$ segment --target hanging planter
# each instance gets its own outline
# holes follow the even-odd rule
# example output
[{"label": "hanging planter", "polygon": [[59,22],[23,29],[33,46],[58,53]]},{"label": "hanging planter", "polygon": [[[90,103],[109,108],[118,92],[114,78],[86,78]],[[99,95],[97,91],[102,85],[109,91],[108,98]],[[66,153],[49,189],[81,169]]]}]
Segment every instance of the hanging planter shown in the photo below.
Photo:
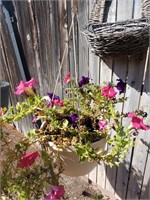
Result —
[{"label": "hanging planter", "polygon": [[[111,23],[102,23],[102,19],[100,22],[100,12],[103,17],[104,13],[104,3],[105,1],[98,0],[94,2],[93,9],[92,8],[91,18],[87,27],[84,33],[87,39],[90,48],[92,52],[101,57],[106,56],[112,56],[122,54],[133,54],[141,52],[146,50],[149,45],[149,35],[150,21],[149,17],[145,17],[138,19],[134,19],[122,21],[119,21]],[[103,5],[102,7],[102,3],[103,1]],[[147,16],[146,13],[145,16]]]},{"label": "hanging planter", "polygon": [[[45,149],[50,149],[49,144],[53,143],[56,147],[58,155],[63,159],[67,155],[67,159],[64,163],[64,173],[74,175],[74,170],[72,167],[74,161],[80,162],[83,167],[85,161],[91,162],[91,168],[87,172],[91,170],[95,166],[95,162],[103,162],[108,165],[112,166],[115,165],[119,165],[120,161],[124,156],[124,155],[134,143],[132,139],[136,136],[137,127],[144,130],[148,130],[147,126],[143,124],[143,119],[137,116],[144,116],[144,111],[137,111],[129,113],[119,113],[116,107],[117,104],[128,100],[123,96],[119,96],[125,91],[125,82],[119,79],[116,84],[112,83],[106,83],[103,85],[98,85],[93,83],[91,78],[82,76],[81,81],[76,82],[69,72],[64,79],[64,87],[69,83],[71,87],[65,89],[66,98],[61,101],[60,97],[52,93],[48,92],[46,96],[41,97],[33,92],[35,91],[31,89],[37,84],[33,77],[30,81],[26,82],[21,81],[15,93],[17,96],[25,92],[29,97],[19,104],[19,101],[14,109],[11,108],[7,111],[7,115],[2,116],[1,122],[13,121],[17,121],[30,114],[33,115],[32,123],[36,123],[40,120],[44,121],[42,125],[39,129],[35,129],[31,134],[34,140],[39,142]],[[120,122],[127,117],[131,118],[131,125],[127,126],[123,126]],[[98,143],[98,141],[105,141],[109,146],[108,151],[104,150],[104,143]],[[103,145],[98,148],[93,146],[93,143]],[[140,121],[139,125],[133,123],[136,120]],[[73,163],[69,166],[69,159]],[[73,154],[73,159],[68,157]],[[22,90],[22,85],[24,85],[24,90]],[[83,172],[82,167],[79,171]],[[119,93],[117,97],[117,93]]]},{"label": "hanging planter", "polygon": [[3,107],[8,107],[9,99],[9,92],[10,84],[7,82],[0,82],[0,107],[5,108]]},{"label": "hanging planter", "polygon": [[[138,133],[138,129],[149,130],[148,126],[144,124],[143,119],[146,114],[142,111],[132,111],[129,113],[121,113],[117,110],[116,105],[127,100],[122,94],[125,89],[125,82],[119,79],[116,84],[112,83],[106,83],[102,85],[93,84],[91,78],[82,76],[81,80],[76,82],[69,72],[64,79],[64,88],[68,84],[71,86],[65,89],[66,96],[62,101],[59,96],[49,92],[43,98],[34,92],[34,88],[37,84],[33,77],[29,82],[21,81],[15,93],[17,95],[24,93],[28,96],[22,102],[18,102],[16,106],[8,108],[7,112],[0,108],[0,124],[2,128],[8,122],[18,121],[27,116],[32,114],[33,118],[32,123],[37,123],[39,120],[43,122],[39,129],[32,129],[28,134],[27,138],[17,145],[15,145],[15,153],[10,153],[6,163],[2,179],[2,185],[3,191],[7,194],[9,192],[18,196],[25,195],[26,199],[40,199],[42,195],[48,200],[54,193],[51,187],[45,191],[45,183],[52,185],[57,189],[61,189],[60,198],[64,196],[64,188],[60,186],[58,180],[61,173],[71,176],[82,176],[90,172],[98,163],[102,162],[110,166],[119,165],[126,154],[134,144],[134,139]],[[40,148],[32,152],[28,152],[29,148],[32,144],[37,144]],[[128,117],[132,124],[125,126],[120,122]],[[15,182],[13,176],[20,171],[19,178],[15,176]],[[0,129],[2,138],[5,133]],[[104,148],[107,143],[107,149]]]},{"label": "hanging planter", "polygon": [[[97,162],[93,161],[94,162],[90,162],[86,160],[81,163],[80,161],[79,163],[79,157],[75,151],[72,147],[68,147],[64,149],[58,149],[54,143],[50,142],[49,141],[50,146],[56,155],[60,154],[59,155],[60,157],[62,162],[62,166],[64,170],[63,169],[63,174],[67,175],[68,176],[75,177],[79,176],[83,176],[89,173],[97,166]],[[98,152],[100,150],[104,150],[106,144],[106,140],[105,138],[93,143],[92,142],[91,146],[94,150]]]}]

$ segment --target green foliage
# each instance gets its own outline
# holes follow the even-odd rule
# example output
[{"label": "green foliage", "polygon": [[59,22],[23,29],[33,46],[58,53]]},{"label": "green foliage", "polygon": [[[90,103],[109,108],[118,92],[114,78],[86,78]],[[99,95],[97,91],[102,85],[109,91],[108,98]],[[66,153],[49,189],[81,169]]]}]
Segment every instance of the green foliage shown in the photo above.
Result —
[{"label": "green foliage", "polygon": [[[66,88],[66,98],[61,102],[57,98],[55,102],[54,99],[47,96],[42,98],[34,93],[23,101],[17,103],[15,107],[10,107],[6,113],[0,117],[0,124],[9,123],[20,120],[26,116],[31,115],[42,122],[42,126],[38,129],[34,129],[29,132],[26,140],[24,140],[17,144],[14,152],[9,153],[4,172],[2,175],[2,189],[7,196],[11,199],[40,199],[44,192],[44,186],[45,182],[52,185],[58,185],[59,176],[63,169],[59,157],[59,150],[57,156],[49,151],[49,142],[52,142],[58,149],[61,148],[72,147],[79,157],[79,162],[83,162],[86,160],[91,161],[103,162],[111,167],[115,165],[119,166],[121,160],[125,158],[125,155],[134,144],[134,137],[131,133],[132,130],[137,130],[131,126],[124,126],[123,123],[124,119],[128,116],[128,113],[122,113],[117,110],[117,105],[127,100],[128,99],[121,96],[108,98],[108,96],[102,94],[102,86],[91,83],[84,84],[81,88],[73,79],[70,82],[71,87]],[[34,144],[38,144],[41,148],[40,153],[40,161],[31,167],[20,169],[16,168],[16,162],[25,154],[29,147]],[[104,138],[106,139],[107,149],[96,149],[91,146],[91,144]],[[145,114],[141,111],[137,111],[139,115],[143,116]],[[3,131],[0,132],[1,139],[3,139]],[[113,89],[114,85],[110,82],[109,84]],[[100,122],[106,124],[101,127]],[[101,196],[96,198],[97,199],[103,198]]]},{"label": "green foliage", "polygon": [[[12,199],[15,200],[31,200],[31,199],[35,200],[41,199],[45,193],[45,185],[46,183],[50,185],[59,185],[58,181],[62,170],[60,170],[57,164],[59,158],[56,158],[52,153],[48,153],[48,150],[44,149],[38,149],[40,156],[32,166],[22,168],[18,168],[17,165],[18,161],[20,160],[22,156],[26,154],[27,151],[31,151],[36,150],[34,146],[33,145],[37,142],[28,137],[27,138],[22,140],[21,142],[17,144],[15,149],[7,149],[7,157],[4,164],[3,170],[1,174],[1,186],[2,194],[4,194],[8,200]],[[5,142],[5,140],[3,137],[3,142]]]},{"label": "green foliage", "polygon": [[101,194],[96,196],[92,199],[97,200],[103,200],[103,195]]},{"label": "green foliage", "polygon": [[[30,96],[22,102],[18,103],[15,107],[10,107],[6,115],[2,116],[1,121],[4,122],[8,122],[17,121],[27,116],[28,115],[32,114],[42,120],[44,123],[43,127],[37,130],[31,130],[28,135],[31,138],[47,146],[49,141],[53,142],[59,148],[64,148],[71,145],[75,148],[75,150],[79,156],[79,160],[82,162],[86,159],[91,160],[102,161],[111,166],[119,164],[119,160],[124,158],[130,147],[133,146],[133,141],[130,134],[131,128],[124,127],[121,122],[128,115],[120,113],[116,108],[117,104],[122,103],[128,99],[123,97],[115,98],[108,98],[101,93],[102,86],[94,84],[88,83],[81,87],[76,84],[74,80],[70,80],[71,87],[66,89],[68,97],[63,100],[63,106],[53,106],[47,107],[47,103],[44,99],[37,95],[33,96],[34,95]],[[106,138],[107,142],[109,146],[108,151],[95,151],[91,146],[92,143],[102,139],[102,138]],[[100,130],[98,123],[99,120],[107,121],[108,125],[104,130]],[[78,116],[74,126],[69,120],[70,116],[74,114]]]},{"label": "green foliage", "polygon": [[13,106],[9,107],[9,108],[7,112],[7,115],[2,116],[0,123],[1,121],[4,122],[10,122],[10,123],[14,121],[18,121],[23,118],[31,114],[36,110],[37,110],[38,107],[41,102],[41,97],[37,96],[30,96],[27,98],[22,102],[18,102],[14,108]]}]

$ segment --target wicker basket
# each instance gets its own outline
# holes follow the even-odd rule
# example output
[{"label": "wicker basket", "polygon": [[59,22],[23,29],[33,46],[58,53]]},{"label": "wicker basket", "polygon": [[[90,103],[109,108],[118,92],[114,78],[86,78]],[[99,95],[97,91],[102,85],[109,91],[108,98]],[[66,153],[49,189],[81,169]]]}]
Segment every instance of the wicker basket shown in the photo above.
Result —
[{"label": "wicker basket", "polygon": [[[94,19],[94,12],[95,6],[94,4],[94,8],[92,11],[92,18],[93,20],[90,19],[89,24],[84,32],[87,38],[91,51],[95,53],[97,55],[101,57],[109,55],[110,56],[112,56],[120,54],[130,54],[137,53],[143,51],[149,46],[150,24],[150,18],[148,17],[138,19],[134,20],[134,19],[123,21],[111,23],[100,23],[98,18]],[[100,9],[103,9],[101,12],[102,13],[104,12],[103,5]],[[98,9],[95,11],[98,12]],[[104,1],[103,4],[104,6]]]}]

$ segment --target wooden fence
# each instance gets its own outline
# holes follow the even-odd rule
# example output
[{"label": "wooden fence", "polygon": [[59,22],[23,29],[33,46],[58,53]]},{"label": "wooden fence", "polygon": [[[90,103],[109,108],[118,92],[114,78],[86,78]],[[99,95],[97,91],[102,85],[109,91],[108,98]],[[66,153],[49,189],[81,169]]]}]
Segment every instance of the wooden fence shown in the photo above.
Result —
[{"label": "wooden fence", "polygon": [[[36,1],[27,0],[29,1],[15,1],[1,4],[1,35],[0,48],[1,46],[0,80],[10,81],[11,87],[11,94],[10,99],[12,104],[18,100],[12,93],[15,89],[21,79],[28,80],[33,76],[39,83],[39,91],[42,95],[49,91],[53,91],[56,85],[56,80],[58,80],[57,87],[57,94],[62,96],[62,83],[64,75],[69,71],[78,78],[84,75],[89,75],[97,83],[114,80],[120,78],[127,81],[127,86],[125,96],[128,97],[128,101],[120,106],[119,109],[125,112],[138,109],[144,109],[149,115],[146,123],[150,125],[150,65],[146,63],[146,52],[135,55],[121,55],[117,57],[109,57],[102,59],[92,54],[88,47],[87,42],[82,32],[87,25],[94,0],[64,0],[58,1],[54,0]],[[137,138],[137,146],[128,153],[125,160],[120,167],[116,167],[111,169],[103,164],[97,166],[88,176],[91,181],[98,184],[101,187],[112,193],[119,199],[150,199],[150,131],[145,132],[141,131]],[[112,0],[108,11],[107,22],[111,22],[141,17],[141,6],[142,0]],[[22,123],[17,125],[23,132],[27,132],[31,125],[29,125],[29,119],[25,119]],[[60,71],[60,77],[57,76]]]}]

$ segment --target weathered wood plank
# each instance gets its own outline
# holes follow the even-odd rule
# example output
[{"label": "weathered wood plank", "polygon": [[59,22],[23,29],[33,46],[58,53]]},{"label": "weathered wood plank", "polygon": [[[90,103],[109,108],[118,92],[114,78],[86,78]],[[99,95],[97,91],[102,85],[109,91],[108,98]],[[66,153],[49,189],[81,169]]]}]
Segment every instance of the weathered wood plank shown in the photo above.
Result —
[{"label": "weathered wood plank", "polygon": [[[18,2],[14,1],[14,5],[16,10],[16,14],[22,42],[28,66],[31,76],[33,76],[38,80],[40,88],[40,94],[44,94],[48,91],[54,90],[56,80],[59,70],[63,52],[64,48],[62,43],[67,42],[63,31],[61,33],[60,29],[67,32],[66,28],[63,29],[64,25],[64,18],[62,12],[64,8],[60,6],[63,2],[53,1],[44,1]],[[57,85],[57,94],[62,96],[62,80],[60,76]],[[62,37],[62,42],[60,45],[60,39]],[[24,19],[22,24],[22,18]],[[24,10],[23,12],[20,10]]]},{"label": "weathered wood plank", "polygon": [[[134,154],[133,158],[131,171],[130,176],[130,180],[129,182],[127,198],[131,199],[134,198],[140,198],[141,194],[141,189],[144,176],[145,166],[147,163],[148,149],[150,144],[150,140],[149,136],[150,130],[148,131],[144,131],[140,130],[137,138],[136,141],[137,144],[134,149]],[[143,65],[145,65],[147,64],[146,75],[143,92],[140,101],[140,109],[141,109],[147,112],[148,116],[149,117],[145,120],[143,121],[147,124],[150,124],[150,96],[148,93],[150,90],[150,79],[149,75],[150,71],[150,65],[147,63],[144,62]],[[148,173],[147,176],[150,177],[150,171],[148,176]],[[144,61],[146,60],[144,56]]]},{"label": "weathered wood plank", "polygon": [[[16,84],[20,81],[21,77],[19,69],[17,60],[15,54],[14,48],[11,39],[10,34],[8,29],[7,24],[5,20],[5,16],[3,11],[2,9],[0,13],[1,21],[1,33],[0,31],[1,39],[1,49],[2,61],[4,65],[1,65],[1,71],[4,77],[2,77],[8,79],[4,81],[6,81],[10,82],[12,91],[16,89],[15,88]],[[15,103],[17,99],[16,99],[13,94],[12,98]]]},{"label": "weathered wood plank", "polygon": [[37,38],[36,42],[34,38],[34,41],[37,45],[34,50],[35,57],[38,57],[36,62],[39,62],[37,67],[38,68],[38,72],[37,76],[39,80],[41,83],[40,87],[42,87],[42,91],[39,92],[43,95],[47,94],[45,93],[54,89],[54,84],[51,80],[54,73],[53,72],[53,50],[52,39],[51,34],[52,36],[51,30],[51,26],[50,19],[51,21],[50,10],[51,10],[50,6],[51,6],[49,1],[38,1],[34,2],[34,1],[30,4],[27,6],[31,7],[32,11],[30,11],[32,17],[32,12],[35,17],[35,19],[33,23],[32,22],[30,26],[35,27],[35,34]]},{"label": "weathered wood plank", "polygon": [[[108,58],[101,60],[101,66],[100,70],[101,68],[100,75],[100,83],[103,84],[105,82],[111,82],[112,78],[112,72],[113,64],[113,60],[110,56],[110,58]],[[109,190],[113,195],[114,191],[114,190],[109,182],[108,178],[109,174],[113,172],[113,176],[115,174],[113,170],[115,169],[110,169],[109,167],[104,165],[105,164],[99,165],[98,171],[99,169],[98,173],[99,179],[101,176],[105,178],[104,181],[103,185],[105,189]]]},{"label": "weathered wood plank", "polygon": [[110,81],[112,80],[112,64],[113,62],[111,57],[109,58],[103,58],[105,59],[101,60],[100,73],[100,84],[104,84],[102,83]]},{"label": "weathered wood plank", "polygon": [[[59,35],[60,33],[59,37],[63,39],[60,40],[60,63],[59,67],[62,67],[60,80],[60,84],[59,88],[60,92],[59,92],[60,94],[61,90],[63,90],[63,80],[68,71],[69,67],[68,66],[68,32],[67,15],[66,17],[67,13],[67,4],[66,0],[62,1],[58,1],[59,15]],[[63,92],[62,91],[62,94],[63,96]]]},{"label": "weathered wood plank", "polygon": [[[89,48],[89,56],[88,54],[89,62],[89,77],[93,78],[92,79],[92,83],[93,82],[97,84],[99,84],[100,74],[100,59],[99,57],[94,55],[90,50]],[[94,168],[92,172],[89,173],[89,179],[93,181],[95,183],[97,183],[98,179],[98,177],[99,177],[103,178],[102,177],[99,173],[98,175],[98,171],[99,169],[97,164],[97,167]],[[89,0],[88,16],[90,19],[91,13],[91,11],[93,7],[93,1],[91,0]],[[101,179],[102,183],[104,180]]]},{"label": "weathered wood plank", "polygon": [[98,163],[97,172],[97,182],[96,182],[98,186],[102,187],[104,190],[106,187],[106,165],[103,164],[105,163],[100,163],[99,165]]},{"label": "weathered wood plank", "polygon": [[[144,56],[142,60],[140,60],[140,56],[136,56],[132,55],[130,59],[128,65],[128,77],[126,91],[126,97],[128,97],[128,98],[127,102],[124,103],[124,107],[123,112],[130,112],[134,111],[138,108],[140,96],[140,93],[143,79],[144,69]],[[122,198],[126,198],[127,196],[128,189],[131,190],[133,189],[133,186],[129,188],[129,179],[133,177],[130,177],[130,170],[131,172],[130,165],[131,163],[133,158],[131,154],[131,152],[129,152],[126,157],[126,159],[123,163],[121,167],[119,167],[118,171],[118,175],[116,185],[116,194],[117,194]],[[123,121],[124,126],[129,124],[129,120],[125,120],[127,121]],[[126,174],[126,177],[122,176],[122,174]],[[137,75],[137,70],[139,74],[139,76],[137,76]],[[136,102],[135,100],[136,98]]]},{"label": "weathered wood plank", "polygon": [[142,0],[138,0],[134,1],[134,19],[137,19],[142,17]]},{"label": "weathered wood plank", "polygon": [[[127,183],[128,185],[128,179],[130,175],[129,168],[129,164],[131,156],[131,151],[127,156],[127,158],[121,165],[118,169],[117,172],[117,176],[115,190],[115,194],[121,197],[121,198],[125,198],[126,196],[127,191],[126,191],[128,188]],[[124,106],[124,112],[127,112],[132,110],[133,108],[133,106],[130,101],[134,102],[135,100],[134,101],[135,96],[133,96],[132,97],[134,90],[137,95],[136,97],[136,101],[137,103],[134,104],[134,108],[136,109],[138,108],[138,100],[140,96],[140,92],[138,92],[138,95],[134,89],[130,88],[130,78],[133,78],[136,73],[136,69],[134,69],[134,65],[136,66],[140,64],[138,63],[131,63],[136,61],[131,61],[137,58],[132,58],[129,63],[128,79],[128,83],[126,92],[126,96],[131,97],[128,99],[128,103],[125,103]],[[118,21],[123,20],[130,19],[134,17],[133,15],[135,11],[135,4],[132,4],[136,1],[123,1],[119,0],[118,2],[117,9],[117,19]],[[142,77],[144,76],[141,76],[141,81],[138,87],[139,87],[139,91],[142,83]],[[121,79],[121,74],[119,70],[117,71],[118,75]],[[128,64],[128,60],[126,60],[125,62],[126,67]],[[128,12],[123,12],[126,10],[128,10]],[[135,85],[136,85],[138,81],[137,79]],[[122,62],[121,66],[124,67]],[[125,122],[122,123],[126,124]],[[142,72],[141,75],[143,75]],[[138,67],[139,69],[139,66]],[[121,107],[120,108],[121,110]]]},{"label": "weathered wood plank", "polygon": [[[54,89],[59,71],[61,59],[60,46],[60,40],[64,38],[60,38],[59,16],[58,1],[51,1],[50,8],[51,9],[50,16],[50,24],[51,28],[50,39],[52,41],[50,49],[51,47],[52,51],[51,53],[52,57],[52,62],[53,60],[51,67],[49,69],[50,80],[51,78],[50,84],[53,90],[55,90]],[[57,93],[57,95],[62,95],[62,85],[61,76],[58,80],[58,84],[56,89]],[[52,37],[55,36],[55,39]]]},{"label": "weathered wood plank", "polygon": [[[89,74],[92,79],[93,82],[98,84],[99,83],[100,73],[100,59],[99,57],[94,55],[90,50],[89,48]],[[90,17],[91,12],[93,5],[93,1],[91,0],[89,0],[89,19]]]},{"label": "weathered wood plank", "polygon": [[23,52],[25,56],[26,61],[28,69],[29,69],[30,75],[34,77],[38,80],[37,74],[34,72],[37,72],[35,60],[34,51],[35,43],[34,45],[33,37],[31,21],[29,11],[28,2],[26,1],[13,1],[13,6],[14,4],[16,18],[18,23],[17,23],[19,31],[21,42],[22,42]]},{"label": "weathered wood plank", "polygon": [[[117,171],[116,167],[112,168],[108,167],[109,166],[102,165],[103,168],[100,170],[104,171],[103,173],[102,171],[102,176],[105,172],[105,185],[103,183],[104,188],[109,191],[113,194],[115,193],[115,187],[116,173]],[[101,84],[103,80],[107,82],[110,81],[110,83],[113,79],[113,69],[115,66],[114,67],[115,58],[109,57],[110,58],[103,59],[103,60],[105,64],[104,65],[102,61],[101,70]],[[117,18],[116,14],[117,10],[116,11],[117,1],[115,0],[113,0],[111,3],[109,8],[107,22],[115,22]],[[106,63],[107,67],[105,65]]]},{"label": "weathered wood plank", "polygon": [[133,1],[135,0],[124,0],[126,1],[122,0],[118,0],[117,11],[117,20],[120,20],[118,21],[123,20],[132,19],[133,17]]},{"label": "weathered wood plank", "polygon": [[[119,56],[115,58],[114,57],[113,66],[113,75],[112,80],[114,84],[117,83],[116,79],[120,78],[125,81],[126,80],[127,68],[127,56]],[[106,177],[107,175],[106,184],[106,189],[110,191],[115,194],[116,181],[118,170],[118,168],[117,167],[113,167],[111,170],[108,166],[107,168],[107,172]],[[123,107],[123,103],[119,103],[116,107],[119,112],[122,112]],[[119,94],[115,97],[119,97],[120,96]],[[120,95],[123,96],[124,96],[124,94]]]},{"label": "weathered wood plank", "polygon": [[[121,55],[119,56],[114,58],[113,74],[113,78],[112,79],[114,84],[118,83],[117,82],[117,79],[122,79],[125,83],[127,78],[128,62],[128,56],[126,55]],[[123,103],[120,103],[116,105],[117,108],[119,112],[122,112],[123,107]],[[118,92],[116,96],[117,97],[122,97],[126,94],[124,93],[121,94],[121,96]]]},{"label": "weathered wood plank", "polygon": [[[8,25],[6,24],[5,17],[3,11],[1,13],[1,51],[3,65],[1,65],[1,70],[3,75],[3,80],[8,81],[10,84],[10,96],[11,104],[14,105],[18,102],[16,101],[23,99],[20,97],[16,97],[13,92],[15,91],[15,88],[18,84],[22,78],[19,68],[18,63],[15,52],[13,44],[11,39],[10,34],[8,30]],[[24,126],[21,126],[21,122],[15,124],[18,128],[18,129],[24,133],[27,133],[32,126],[31,119],[29,118],[27,118],[22,120]]]},{"label": "weathered wood plank", "polygon": [[[87,76],[88,76],[89,72],[89,65],[88,54],[89,50],[88,49],[88,45],[85,37],[79,33],[79,47],[78,51],[79,57],[79,77],[81,78],[82,75]],[[79,22],[78,20],[79,30],[83,31],[88,23],[88,14],[89,16],[88,9],[88,1],[82,0],[78,0],[78,16]]]},{"label": "weathered wood plank", "polygon": [[[104,85],[103,84],[104,82],[108,82],[110,81],[111,83],[112,77],[112,70],[113,60],[110,56],[110,58],[108,58],[101,60],[100,71],[100,84]],[[107,189],[107,183],[106,185],[107,179],[107,169],[108,167],[103,164],[102,162],[102,164],[98,166],[98,170],[97,175],[98,175],[97,179],[97,183],[101,185],[99,186],[105,187],[103,188]],[[102,180],[103,182],[100,181],[102,176],[103,179]],[[112,192],[114,191],[110,190],[111,193],[114,193]],[[107,148],[106,146],[105,148]]]},{"label": "weathered wood plank", "polygon": [[107,22],[115,22],[117,18],[117,9],[116,11],[117,5],[117,0],[112,0],[111,4],[109,8]]},{"label": "weathered wood plank", "polygon": [[[149,133],[150,135],[150,130],[148,130],[145,134],[144,132],[144,136],[141,140],[144,146],[143,150],[142,148],[143,154],[146,158],[146,161],[144,167],[145,168],[143,172],[143,176],[141,192],[141,199],[150,199],[150,164],[150,140]],[[148,114],[148,116],[146,120],[145,121],[146,124],[150,125],[150,54],[149,56],[148,64],[147,68],[146,77],[144,84],[143,92],[140,103],[140,109],[144,109]]]},{"label": "weathered wood plank", "polygon": [[[71,1],[67,1],[67,20],[68,28],[67,26],[68,30],[68,64],[67,68],[68,66],[68,71],[70,71],[72,76],[75,77],[75,63],[74,58],[73,54],[74,55],[73,38],[73,28],[72,26],[74,25],[74,33],[77,38],[78,34],[78,33],[76,29],[77,25],[77,20],[76,20],[72,18],[74,17],[73,13],[74,14],[72,10],[73,2]],[[77,57],[76,63],[77,65],[78,66],[78,62],[77,53],[76,54],[76,59]],[[76,48],[77,50],[77,40],[75,40]],[[69,33],[70,31],[70,35],[69,37]],[[74,22],[73,24],[73,19],[74,21]],[[77,66],[77,69],[79,68]]]},{"label": "weathered wood plank", "polygon": [[150,158],[149,147],[148,150],[148,156],[145,168],[146,168],[145,171],[143,183],[142,192],[140,200],[141,199],[150,199],[150,171],[149,173],[150,165]]}]

